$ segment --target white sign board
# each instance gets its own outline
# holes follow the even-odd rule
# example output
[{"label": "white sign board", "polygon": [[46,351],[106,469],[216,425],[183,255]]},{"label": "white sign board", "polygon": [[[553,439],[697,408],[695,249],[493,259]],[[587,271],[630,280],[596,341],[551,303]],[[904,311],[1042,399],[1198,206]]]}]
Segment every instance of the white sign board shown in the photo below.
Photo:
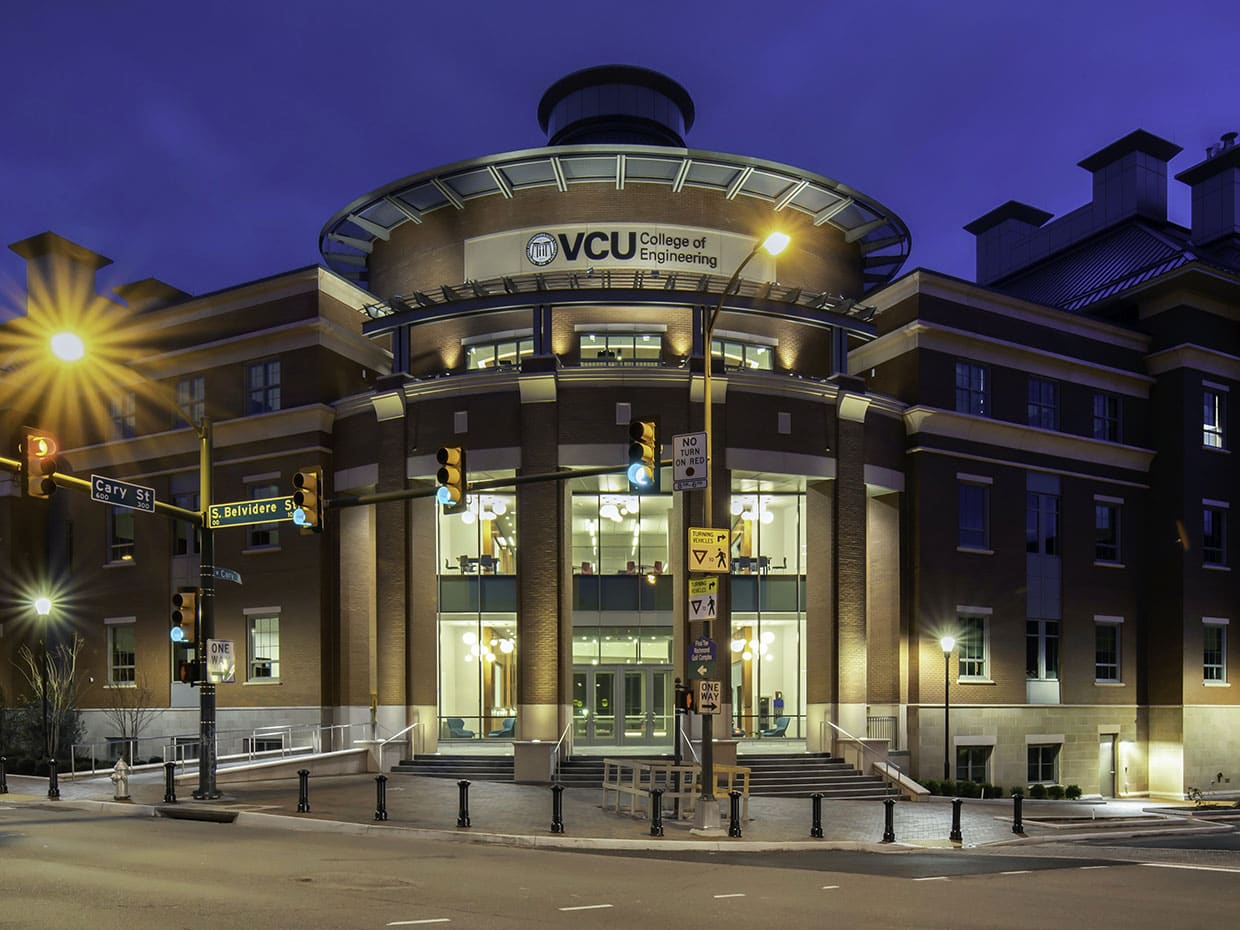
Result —
[{"label": "white sign board", "polygon": [[717,599],[714,591],[703,595],[690,595],[688,602],[690,621],[704,621],[717,619]]},{"label": "white sign board", "polygon": [[673,435],[673,490],[678,491],[706,488],[708,483],[707,470],[707,451],[706,432]]},{"label": "white sign board", "polygon": [[236,667],[234,647],[234,641],[229,641],[209,639],[207,643],[207,680],[212,683],[235,683],[235,671]]},{"label": "white sign board", "polygon": [[715,680],[698,680],[696,684],[697,690],[696,700],[697,698],[696,708],[698,713],[704,715],[713,715],[719,713],[721,702],[721,681]]}]

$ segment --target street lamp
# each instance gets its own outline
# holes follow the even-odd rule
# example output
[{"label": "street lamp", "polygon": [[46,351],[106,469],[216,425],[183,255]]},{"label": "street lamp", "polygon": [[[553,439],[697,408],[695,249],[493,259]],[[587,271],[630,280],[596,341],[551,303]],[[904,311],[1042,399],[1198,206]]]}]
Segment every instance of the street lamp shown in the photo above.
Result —
[{"label": "street lamp", "polygon": [[48,650],[48,619],[52,605],[50,599],[45,596],[40,596],[32,603],[42,623],[42,666],[40,670],[40,677],[42,708],[42,729],[45,758],[51,758],[52,752],[50,736],[47,688],[47,681],[49,661]]},{"label": "street lamp", "polygon": [[[790,242],[790,237],[782,232],[772,232],[763,240],[755,244],[734,271],[720,295],[718,302],[705,320],[704,345],[705,362],[703,383],[704,393],[704,417],[703,428],[707,458],[707,481],[704,494],[704,521],[706,530],[713,528],[713,446],[712,442],[713,406],[712,387],[713,333],[725,300],[739,280],[742,270],[763,249],[773,257],[783,251]],[[720,824],[718,807],[714,794],[713,749],[714,714],[702,714],[702,795],[695,819],[695,828],[705,830],[719,829]],[[721,599],[723,606],[720,618],[725,624],[725,630],[730,624],[730,602],[726,596]],[[704,639],[712,640],[711,621],[706,619],[703,623]],[[721,589],[726,585],[726,579],[721,584]]]},{"label": "street lamp", "polygon": [[[214,636],[214,557],[213,534],[207,515],[212,497],[212,462],[213,434],[211,419],[205,416],[196,421],[182,406],[174,393],[159,385],[168,400],[181,418],[196,431],[199,441],[199,512],[193,516],[175,508],[169,508],[185,519],[192,517],[198,532],[200,553],[199,610],[195,648],[200,667],[205,668],[205,643]],[[216,786],[216,692],[214,683],[205,680],[199,683],[200,713],[199,752],[199,787],[192,794],[195,799],[214,799],[220,796]],[[63,331],[50,337],[50,349],[56,357],[67,363],[77,362],[85,356],[85,344],[75,332]]]},{"label": "street lamp", "polygon": [[950,679],[950,663],[951,655],[956,643],[955,638],[949,635],[943,635],[939,641],[944,655],[945,665],[944,720],[944,781],[951,780],[950,755],[950,738],[949,719],[950,703],[949,699]]}]

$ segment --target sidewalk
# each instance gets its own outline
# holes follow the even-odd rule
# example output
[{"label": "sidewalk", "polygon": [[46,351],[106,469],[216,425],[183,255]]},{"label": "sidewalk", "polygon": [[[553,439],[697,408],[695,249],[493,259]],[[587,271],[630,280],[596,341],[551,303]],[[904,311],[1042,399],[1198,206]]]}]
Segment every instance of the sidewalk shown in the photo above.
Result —
[{"label": "sidewalk", "polygon": [[[308,788],[309,812],[298,813],[299,785],[296,778],[234,784],[220,782],[221,798],[209,802],[192,800],[190,787],[179,784],[176,804],[165,804],[162,772],[139,772],[131,780],[129,801],[114,801],[114,787],[107,776],[60,780],[61,800],[47,800],[47,779],[9,775],[9,794],[0,796],[0,804],[39,804],[90,805],[108,812],[218,819],[299,830],[404,831],[411,835],[464,841],[577,848],[690,848],[759,851],[800,848],[826,848],[889,851],[948,846],[953,806],[947,797],[896,803],[893,809],[894,843],[882,843],[886,808],[881,801],[822,801],[823,839],[810,838],[812,810],[810,799],[752,797],[740,838],[728,837],[728,801],[721,801],[723,835],[704,837],[691,833],[692,822],[664,815],[664,837],[651,836],[649,819],[600,809],[601,789],[565,788],[562,797],[563,834],[551,833],[553,794],[549,787],[478,781],[469,785],[469,828],[457,827],[460,792],[455,780],[389,773],[385,785],[387,821],[376,821],[377,786],[376,775],[309,776]],[[1009,843],[1059,841],[1090,835],[1128,836],[1148,832],[1220,829],[1218,825],[1193,818],[1191,807],[1170,815],[1159,801],[1051,802],[1024,800],[1024,838],[1012,832],[1013,802],[964,800],[961,811],[963,848]]]}]

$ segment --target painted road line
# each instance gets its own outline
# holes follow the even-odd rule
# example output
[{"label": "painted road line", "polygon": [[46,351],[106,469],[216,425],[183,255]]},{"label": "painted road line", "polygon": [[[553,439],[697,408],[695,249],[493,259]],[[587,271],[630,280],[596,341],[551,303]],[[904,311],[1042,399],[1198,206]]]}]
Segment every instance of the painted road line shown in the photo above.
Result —
[{"label": "painted road line", "polygon": [[450,918],[432,918],[425,919],[398,921],[389,922],[385,925],[390,927],[429,924],[450,922]]},{"label": "painted road line", "polygon": [[825,886],[821,886],[823,890],[835,890],[841,887],[838,885],[829,885]]},{"label": "painted road line", "polygon": [[913,879],[911,880],[919,882],[924,881],[946,881],[949,877],[941,875],[939,876],[922,877]]},{"label": "painted road line", "polygon": [[1230,873],[1240,873],[1240,868],[1234,868],[1188,864],[1166,863],[1143,862],[1139,865],[1150,867],[1189,870],[1221,872]]},{"label": "painted road line", "polygon": [[615,907],[611,904],[595,904],[593,905],[571,906],[557,908],[561,911],[576,911],[594,909],[605,909]]},{"label": "painted road line", "polygon": [[1013,875],[1030,874],[1031,870],[1012,870],[999,873],[1005,875]]},{"label": "painted road line", "polygon": [[1091,870],[1106,869],[1110,867],[1106,865],[1089,865],[1091,866],[1078,867],[1082,870]]},{"label": "painted road line", "polygon": [[717,899],[724,898],[732,898],[743,897],[746,895],[743,893],[728,893],[726,894],[715,894],[713,897]]}]

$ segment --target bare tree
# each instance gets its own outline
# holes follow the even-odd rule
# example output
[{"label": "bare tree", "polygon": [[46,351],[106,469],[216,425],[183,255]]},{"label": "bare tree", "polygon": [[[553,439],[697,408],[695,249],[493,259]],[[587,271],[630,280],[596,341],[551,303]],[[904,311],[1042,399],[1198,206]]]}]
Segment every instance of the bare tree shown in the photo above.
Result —
[{"label": "bare tree", "polygon": [[152,705],[152,693],[144,675],[138,675],[132,687],[112,687],[105,690],[106,702],[102,709],[105,716],[117,729],[128,751],[130,764],[136,764],[137,744],[142,732],[158,712]]},{"label": "bare tree", "polygon": [[25,644],[19,648],[16,665],[39,701],[46,703],[47,746],[54,755],[59,750],[62,726],[68,714],[77,710],[80,688],[76,666],[85,641],[75,633],[69,643],[60,643],[50,651],[44,646],[38,655]]}]

